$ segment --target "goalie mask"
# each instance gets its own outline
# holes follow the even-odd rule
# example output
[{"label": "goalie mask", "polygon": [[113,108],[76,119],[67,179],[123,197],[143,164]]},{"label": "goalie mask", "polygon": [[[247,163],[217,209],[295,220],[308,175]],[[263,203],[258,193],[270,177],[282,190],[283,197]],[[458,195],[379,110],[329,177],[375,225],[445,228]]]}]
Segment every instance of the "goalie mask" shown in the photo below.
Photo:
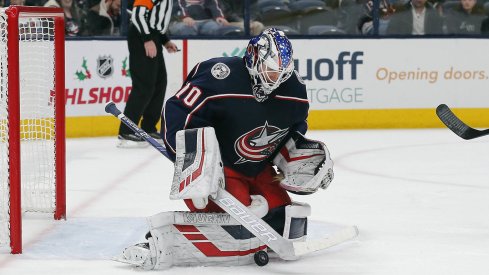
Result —
[{"label": "goalie mask", "polygon": [[292,46],[290,42],[283,32],[275,28],[270,28],[265,30],[259,35],[253,38],[249,42],[244,59],[247,68],[251,77],[253,86],[253,93],[257,101],[261,102],[267,99],[268,95],[272,93],[278,86],[289,78],[294,70],[293,53]]}]

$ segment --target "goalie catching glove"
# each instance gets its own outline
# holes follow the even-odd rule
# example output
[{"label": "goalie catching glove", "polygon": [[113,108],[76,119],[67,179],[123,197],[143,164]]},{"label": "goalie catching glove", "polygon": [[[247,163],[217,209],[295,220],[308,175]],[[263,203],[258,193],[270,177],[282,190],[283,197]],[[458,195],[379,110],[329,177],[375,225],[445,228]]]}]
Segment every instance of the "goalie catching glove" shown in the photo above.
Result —
[{"label": "goalie catching glove", "polygon": [[334,177],[333,170],[333,163],[331,159],[330,154],[326,146],[323,142],[307,139],[302,134],[295,132],[273,160],[273,164],[277,166],[281,173],[281,178],[280,185],[285,189],[294,193],[301,194],[311,194],[317,191],[319,188],[326,189]]}]

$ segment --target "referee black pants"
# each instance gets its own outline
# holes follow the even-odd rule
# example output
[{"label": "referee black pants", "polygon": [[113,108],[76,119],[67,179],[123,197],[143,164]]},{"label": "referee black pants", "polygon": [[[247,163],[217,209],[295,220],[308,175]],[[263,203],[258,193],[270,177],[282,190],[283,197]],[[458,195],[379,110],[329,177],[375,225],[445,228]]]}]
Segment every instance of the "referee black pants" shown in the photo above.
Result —
[{"label": "referee black pants", "polygon": [[[124,110],[124,114],[135,123],[137,124],[141,121],[141,128],[149,133],[156,132],[156,125],[160,118],[165,96],[165,92],[167,83],[167,75],[162,50],[163,46],[159,32],[155,31],[151,33],[152,40],[154,41],[157,49],[157,53],[156,57],[152,58],[147,57],[145,52],[144,43],[136,27],[131,24],[129,30],[127,39],[129,51],[130,72],[132,81],[132,89]],[[119,134],[129,134],[134,132],[122,123],[121,123],[119,130]]]}]

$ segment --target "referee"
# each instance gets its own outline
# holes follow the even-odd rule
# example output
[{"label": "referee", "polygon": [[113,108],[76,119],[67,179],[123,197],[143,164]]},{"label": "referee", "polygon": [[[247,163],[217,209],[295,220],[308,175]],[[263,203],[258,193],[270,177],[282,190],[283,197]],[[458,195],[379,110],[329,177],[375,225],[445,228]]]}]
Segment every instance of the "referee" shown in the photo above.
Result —
[{"label": "referee", "polygon": [[[169,53],[174,53],[178,50],[176,45],[172,42],[166,34],[171,17],[172,7],[172,0],[135,0],[133,7],[130,26],[127,39],[129,51],[130,73],[132,81],[132,90],[129,96],[123,113],[130,119],[138,125],[141,119],[141,128],[154,138],[161,139],[156,129],[156,125],[160,118],[164,100],[167,81],[167,74],[163,56],[162,48],[163,45]],[[147,144],[142,138],[137,135],[122,123],[120,125],[118,139],[118,147],[124,148],[146,146]]]}]

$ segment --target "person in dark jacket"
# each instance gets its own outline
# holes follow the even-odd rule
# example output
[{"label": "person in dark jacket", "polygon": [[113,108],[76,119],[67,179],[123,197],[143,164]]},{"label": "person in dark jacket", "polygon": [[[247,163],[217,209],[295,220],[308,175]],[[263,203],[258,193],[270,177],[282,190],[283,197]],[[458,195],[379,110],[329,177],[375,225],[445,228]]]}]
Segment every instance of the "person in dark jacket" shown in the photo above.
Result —
[{"label": "person in dark jacket", "polygon": [[85,29],[83,17],[83,12],[79,6],[77,5],[76,1],[70,0],[48,0],[44,5],[44,7],[54,7],[63,9],[65,24],[65,36],[80,36],[84,34]]},{"label": "person in dark jacket", "polygon": [[460,4],[453,9],[445,12],[446,18],[447,34],[479,34],[481,30],[481,24],[484,19],[485,14],[482,6],[478,5],[476,0],[460,0]]},{"label": "person in dark jacket", "polygon": [[178,0],[179,14],[181,21],[170,26],[170,30],[172,34],[181,35],[219,35],[221,27],[230,25],[225,16],[219,2],[216,0]]},{"label": "person in dark jacket", "polygon": [[121,6],[121,0],[100,0],[99,2],[91,7],[86,16],[87,25],[86,27],[88,35],[113,35],[119,33],[120,18]]},{"label": "person in dark jacket", "polygon": [[439,34],[443,34],[443,23],[442,19],[437,12],[431,5],[427,3],[427,0],[411,0],[410,2],[398,9],[396,13],[393,14],[387,28],[387,34],[412,35]]}]

